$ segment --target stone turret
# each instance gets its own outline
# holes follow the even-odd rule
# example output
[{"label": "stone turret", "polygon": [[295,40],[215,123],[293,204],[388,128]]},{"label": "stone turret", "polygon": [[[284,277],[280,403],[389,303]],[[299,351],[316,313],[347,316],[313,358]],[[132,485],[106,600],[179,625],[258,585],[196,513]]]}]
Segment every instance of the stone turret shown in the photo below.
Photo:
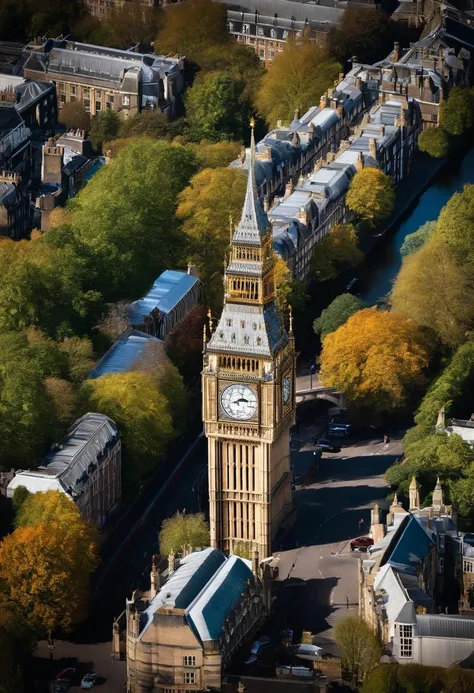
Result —
[{"label": "stone turret", "polygon": [[433,492],[432,505],[433,509],[436,510],[441,511],[444,506],[444,501],[442,488],[439,477],[438,475],[437,482],[435,488]]},{"label": "stone turret", "polygon": [[379,505],[375,504],[371,510],[371,523],[370,532],[371,536],[375,544],[382,539],[385,533],[384,525],[381,521],[381,511]]},{"label": "stone turret", "polygon": [[411,511],[420,508],[420,499],[419,490],[420,486],[417,481],[415,476],[413,476],[409,489],[409,510]]}]

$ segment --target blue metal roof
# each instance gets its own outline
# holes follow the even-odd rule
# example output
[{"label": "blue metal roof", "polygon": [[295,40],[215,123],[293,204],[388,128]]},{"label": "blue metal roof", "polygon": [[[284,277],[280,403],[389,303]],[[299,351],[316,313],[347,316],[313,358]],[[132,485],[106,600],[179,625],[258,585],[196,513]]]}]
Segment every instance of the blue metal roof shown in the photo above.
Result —
[{"label": "blue metal roof", "polygon": [[88,379],[96,379],[106,374],[121,373],[132,369],[142,356],[147,345],[151,342],[161,343],[161,340],[144,333],[137,330],[125,333],[120,339],[115,342],[89,374]]},{"label": "blue metal roof", "polygon": [[234,606],[240,602],[242,593],[246,588],[248,580],[254,580],[251,568],[251,562],[234,555],[229,557],[211,582],[188,609],[187,618],[198,634],[202,642],[219,640],[225,620],[232,610]]},{"label": "blue metal roof", "polygon": [[435,544],[433,539],[414,515],[411,514],[406,524],[401,526],[401,531],[397,541],[388,559],[389,564],[397,563],[409,565],[424,559],[429,553],[431,546]]},{"label": "blue metal roof", "polygon": [[171,270],[165,270],[157,279],[148,293],[142,298],[130,305],[130,324],[135,325],[142,325],[144,315],[151,315],[153,310],[158,309],[161,314],[165,315],[170,312],[194,285],[198,282],[197,278],[184,272]]}]

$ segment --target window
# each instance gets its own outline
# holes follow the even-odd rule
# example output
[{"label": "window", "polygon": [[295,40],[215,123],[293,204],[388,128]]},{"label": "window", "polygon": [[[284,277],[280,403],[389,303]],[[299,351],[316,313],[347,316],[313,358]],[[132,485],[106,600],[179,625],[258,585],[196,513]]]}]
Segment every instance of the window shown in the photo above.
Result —
[{"label": "window", "polygon": [[288,31],[283,31],[283,38],[284,40],[288,39]]},{"label": "window", "polygon": [[262,27],[258,27],[257,30],[257,34],[260,36],[264,36],[264,29]]},{"label": "window", "polygon": [[231,32],[234,30],[233,24],[232,22],[228,22],[228,31]]},{"label": "window", "polygon": [[66,86],[64,82],[60,82],[59,85],[59,92],[62,94],[66,93]]},{"label": "window", "polygon": [[74,95],[76,94],[76,86],[74,85],[70,85],[70,93]]},{"label": "window", "polygon": [[96,88],[95,93],[96,98],[101,98],[102,96],[102,90],[98,89],[97,90]]},{"label": "window", "polygon": [[276,38],[276,33],[275,29],[271,29],[270,32],[271,39],[272,38]]},{"label": "window", "polygon": [[186,667],[192,667],[196,666],[196,657],[194,656],[184,656],[183,659],[183,665]]},{"label": "window", "polygon": [[412,654],[413,634],[413,625],[399,625],[400,633],[400,658],[412,658]]},{"label": "window", "polygon": [[86,98],[90,98],[90,88],[88,87],[83,87],[83,97]]},{"label": "window", "polygon": [[226,325],[230,327],[231,325],[232,327],[232,319],[226,319]]},{"label": "window", "polygon": [[249,33],[250,33],[250,25],[246,24],[243,24],[242,27],[242,33],[246,34]]},{"label": "window", "polygon": [[83,101],[84,110],[87,112],[90,112],[90,100],[89,98],[85,98]]},{"label": "window", "polygon": [[122,98],[122,105],[125,106],[129,106],[130,104],[130,99],[129,95],[123,95]]},{"label": "window", "polygon": [[463,565],[463,571],[466,572],[472,573],[473,571],[473,563],[472,561],[464,560]]},{"label": "window", "polygon": [[71,95],[70,98],[70,102],[72,102],[76,101],[76,97],[75,95]]},{"label": "window", "polygon": [[185,684],[195,684],[196,680],[196,676],[195,672],[187,671],[186,670],[184,680]]},{"label": "window", "polygon": [[260,58],[264,58],[265,57],[265,53],[264,49],[259,49],[259,56]]},{"label": "window", "polygon": [[102,105],[101,101],[96,101],[95,104],[95,112],[98,113],[102,110]]}]

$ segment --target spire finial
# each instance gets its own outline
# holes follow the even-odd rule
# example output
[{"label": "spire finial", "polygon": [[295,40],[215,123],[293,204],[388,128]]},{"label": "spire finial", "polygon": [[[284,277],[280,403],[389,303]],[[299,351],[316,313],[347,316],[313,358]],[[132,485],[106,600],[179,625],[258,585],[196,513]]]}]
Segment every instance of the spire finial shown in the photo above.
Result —
[{"label": "spire finial", "polygon": [[203,349],[204,351],[207,343],[207,334],[206,325],[204,322],[203,329]]},{"label": "spire finial", "polygon": [[293,306],[289,305],[289,333],[290,335],[293,334],[293,320],[292,307]]},{"label": "spire finial", "polygon": [[255,161],[255,136],[254,132],[255,124],[255,120],[253,116],[252,116],[250,120],[251,134],[251,145],[250,149],[251,149],[250,153],[251,155],[250,160],[250,164],[253,168]]},{"label": "spire finial", "polygon": [[209,321],[209,329],[212,336],[213,329],[212,316],[212,314],[210,307],[207,314]]},{"label": "spire finial", "polygon": [[230,238],[230,243],[232,246],[233,234],[233,219],[231,213],[229,216]]}]

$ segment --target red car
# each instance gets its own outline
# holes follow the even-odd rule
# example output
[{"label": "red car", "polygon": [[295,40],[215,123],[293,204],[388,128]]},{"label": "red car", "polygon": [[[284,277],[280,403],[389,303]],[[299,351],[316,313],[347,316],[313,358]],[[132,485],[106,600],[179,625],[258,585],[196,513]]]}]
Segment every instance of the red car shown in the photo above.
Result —
[{"label": "red car", "polygon": [[76,672],[76,668],[67,668],[62,671],[56,676],[56,680],[68,680],[70,681],[74,676]]},{"label": "red car", "polygon": [[367,551],[368,547],[373,545],[374,543],[373,539],[369,537],[366,536],[357,538],[350,542],[350,547],[351,551],[359,550],[360,551]]}]

